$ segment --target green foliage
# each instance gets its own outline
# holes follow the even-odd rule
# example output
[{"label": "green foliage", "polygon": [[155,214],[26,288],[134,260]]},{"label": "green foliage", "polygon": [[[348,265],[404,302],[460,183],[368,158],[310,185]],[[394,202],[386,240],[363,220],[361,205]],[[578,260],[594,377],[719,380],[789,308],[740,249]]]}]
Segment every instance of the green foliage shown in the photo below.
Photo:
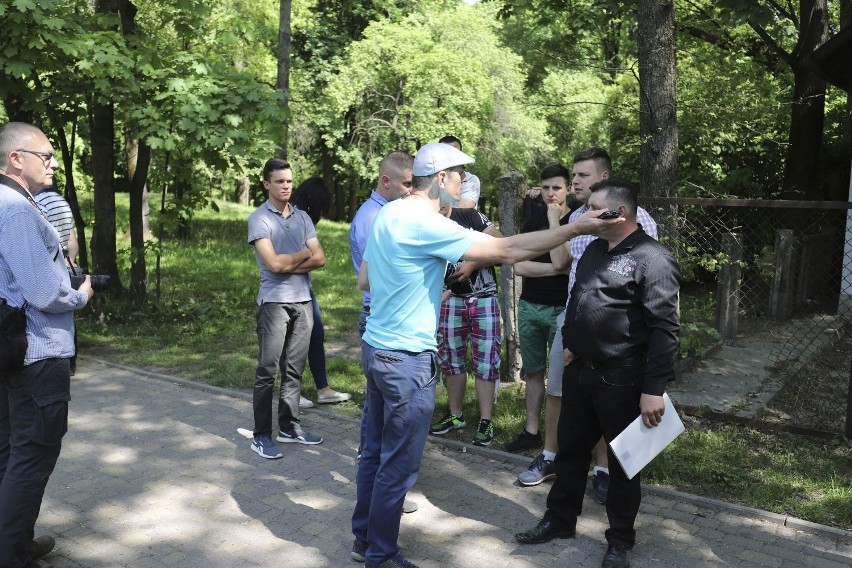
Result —
[{"label": "green foliage", "polygon": [[[338,154],[343,168],[368,179],[375,174],[380,159],[389,151],[400,148],[414,151],[418,145],[435,140],[448,133],[456,134],[477,158],[475,171],[486,180],[511,167],[527,166],[535,155],[550,149],[543,122],[525,114],[522,106],[524,78],[519,57],[498,45],[495,20],[486,8],[463,6],[441,13],[414,13],[400,21],[382,20],[373,23],[364,31],[364,39],[350,45],[342,62],[340,73],[329,84],[329,100],[335,115],[329,123],[333,129],[326,141]],[[413,58],[410,47],[415,45],[418,50]]]}]

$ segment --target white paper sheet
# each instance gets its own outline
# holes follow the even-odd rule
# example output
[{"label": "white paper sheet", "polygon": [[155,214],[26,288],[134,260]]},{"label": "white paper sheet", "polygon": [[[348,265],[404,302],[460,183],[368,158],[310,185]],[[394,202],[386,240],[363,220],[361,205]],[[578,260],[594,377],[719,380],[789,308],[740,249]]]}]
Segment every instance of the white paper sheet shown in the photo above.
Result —
[{"label": "white paper sheet", "polygon": [[610,444],[614,454],[630,480],[678,436],[686,430],[667,393],[664,393],[665,411],[659,424],[653,428],[649,428],[644,425],[641,415],[618,435]]}]

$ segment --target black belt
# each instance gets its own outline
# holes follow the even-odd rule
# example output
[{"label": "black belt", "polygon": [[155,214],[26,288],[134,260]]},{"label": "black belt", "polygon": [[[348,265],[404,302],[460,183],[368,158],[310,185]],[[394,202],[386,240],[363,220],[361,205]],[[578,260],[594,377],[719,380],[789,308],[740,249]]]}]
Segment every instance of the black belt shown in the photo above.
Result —
[{"label": "black belt", "polygon": [[362,311],[364,311],[366,313],[370,313],[370,306],[368,305],[362,305]]},{"label": "black belt", "polygon": [[609,359],[602,361],[592,361],[585,359],[579,359],[587,368],[594,369],[612,369],[630,366],[642,365],[644,362],[644,357],[640,356],[629,357],[616,359]]}]

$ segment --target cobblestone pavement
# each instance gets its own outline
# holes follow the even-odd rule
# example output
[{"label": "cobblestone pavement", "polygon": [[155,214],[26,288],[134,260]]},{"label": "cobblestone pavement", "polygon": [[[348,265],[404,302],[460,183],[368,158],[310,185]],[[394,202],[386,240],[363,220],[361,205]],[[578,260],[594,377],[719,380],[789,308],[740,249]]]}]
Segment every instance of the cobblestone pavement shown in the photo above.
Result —
[{"label": "cobblestone pavement", "polygon": [[[83,357],[73,380],[70,427],[57,468],[48,485],[36,534],[54,534],[58,546],[41,564],[52,568],[148,567],[359,567],[348,557],[352,539],[348,524],[353,507],[357,421],[323,411],[309,410],[303,413],[303,427],[326,438],[321,446],[282,445],[283,460],[264,460],[249,450],[252,415],[249,394],[173,381]],[[548,484],[526,489],[513,484],[522,463],[513,455],[454,444],[428,444],[419,480],[410,494],[420,510],[403,518],[400,540],[405,555],[422,567],[599,567],[604,550],[605,510],[589,499],[574,539],[527,546],[516,543],[513,534],[533,526],[543,514]],[[637,525],[638,541],[631,555],[632,567],[724,567],[831,568],[852,565],[852,533],[656,488],[647,487]]]}]

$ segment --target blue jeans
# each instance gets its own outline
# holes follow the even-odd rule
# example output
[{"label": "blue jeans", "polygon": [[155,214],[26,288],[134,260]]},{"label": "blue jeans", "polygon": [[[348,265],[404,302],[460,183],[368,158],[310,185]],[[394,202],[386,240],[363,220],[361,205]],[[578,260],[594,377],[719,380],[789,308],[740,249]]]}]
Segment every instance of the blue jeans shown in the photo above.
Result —
[{"label": "blue jeans", "polygon": [[284,369],[281,374],[278,407],[278,426],[284,432],[298,422],[301,379],[306,362],[313,319],[311,302],[291,303],[268,302],[257,307],[257,333],[259,344],[259,356],[253,391],[254,435],[270,434],[272,430],[273,387],[280,363]]},{"label": "blue jeans", "polygon": [[52,358],[38,361],[27,366],[21,371],[0,376],[0,566],[13,568],[35,566],[30,557],[27,547],[33,541],[35,525],[49,477],[53,471],[61,450],[61,441],[68,429],[68,405],[70,398],[70,371],[69,360],[65,358]]},{"label": "blue jeans", "polygon": [[357,500],[352,519],[352,528],[355,538],[369,543],[366,555],[366,566],[376,566],[399,553],[398,538],[404,498],[416,480],[425,446],[435,401],[435,387],[437,375],[436,355],[432,352],[417,353],[377,349],[362,341],[361,361],[367,380],[366,402],[362,418],[361,456],[357,476]]}]

